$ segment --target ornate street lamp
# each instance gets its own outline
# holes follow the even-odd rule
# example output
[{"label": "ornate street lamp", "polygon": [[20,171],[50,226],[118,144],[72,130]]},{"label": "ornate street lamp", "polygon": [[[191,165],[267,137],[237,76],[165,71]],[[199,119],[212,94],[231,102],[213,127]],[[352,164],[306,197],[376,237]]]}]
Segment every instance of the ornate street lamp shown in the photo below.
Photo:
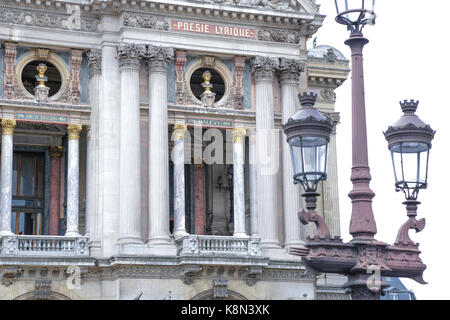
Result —
[{"label": "ornate street lamp", "polygon": [[372,200],[375,195],[369,186],[371,179],[368,157],[364,88],[363,58],[362,49],[369,41],[362,35],[362,29],[366,25],[375,23],[374,2],[361,0],[357,1],[335,0],[337,13],[336,22],[349,26],[350,38],[344,42],[351,48],[352,58],[352,166],[351,179],[353,187],[349,195],[352,202],[352,212],[350,224],[350,232],[352,239],[349,243],[345,243],[338,237],[332,237],[323,218],[314,211],[317,185],[319,181],[326,179],[326,152],[331,126],[318,111],[312,108],[313,102],[305,106],[302,100],[311,99],[311,95],[299,96],[303,108],[283,126],[291,149],[295,181],[302,184],[305,190],[306,210],[299,211],[299,218],[303,225],[313,221],[317,227],[315,234],[309,237],[306,243],[306,249],[299,248],[291,250],[292,254],[303,256],[307,265],[317,272],[342,274],[348,276],[348,281],[345,285],[349,290],[353,299],[379,299],[381,289],[389,285],[381,280],[381,276],[408,277],[424,284],[422,275],[426,267],[420,259],[418,245],[409,238],[408,233],[410,229],[423,230],[424,220],[416,221],[417,197],[418,191],[426,187],[427,177],[428,153],[434,133],[429,126],[425,125],[414,113],[418,102],[405,102],[401,105],[405,113],[402,118],[385,133],[392,154],[396,176],[396,188],[405,192],[409,220],[400,227],[396,242],[392,245],[376,240],[374,236],[377,232],[372,206]]}]

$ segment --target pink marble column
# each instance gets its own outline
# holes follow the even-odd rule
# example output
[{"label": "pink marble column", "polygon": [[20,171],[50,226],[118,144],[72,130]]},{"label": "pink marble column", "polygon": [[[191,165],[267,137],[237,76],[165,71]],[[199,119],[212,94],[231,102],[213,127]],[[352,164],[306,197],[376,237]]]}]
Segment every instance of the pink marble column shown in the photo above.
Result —
[{"label": "pink marble column", "polygon": [[50,167],[50,208],[49,231],[49,235],[59,235],[59,219],[60,197],[60,176],[61,160],[61,156],[63,152],[63,146],[51,146],[50,149],[50,159],[51,163]]},{"label": "pink marble column", "polygon": [[205,206],[206,202],[205,195],[205,168],[201,165],[194,165],[194,207],[195,227],[195,231],[194,229],[196,235],[203,235],[205,232],[206,207]]}]

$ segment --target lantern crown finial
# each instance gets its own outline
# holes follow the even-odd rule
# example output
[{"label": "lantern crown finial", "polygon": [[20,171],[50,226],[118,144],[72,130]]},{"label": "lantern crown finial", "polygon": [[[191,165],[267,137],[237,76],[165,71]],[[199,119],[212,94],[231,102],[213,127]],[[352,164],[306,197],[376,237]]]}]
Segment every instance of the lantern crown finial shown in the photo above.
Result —
[{"label": "lantern crown finial", "polygon": [[412,99],[409,101],[405,99],[405,100],[400,102],[401,107],[402,111],[406,114],[414,114],[416,111],[419,103],[418,99],[417,101]]},{"label": "lantern crown finial", "polygon": [[302,107],[305,108],[311,108],[314,106],[318,95],[316,93],[312,92],[305,92],[307,93],[300,94],[298,95],[299,101]]}]

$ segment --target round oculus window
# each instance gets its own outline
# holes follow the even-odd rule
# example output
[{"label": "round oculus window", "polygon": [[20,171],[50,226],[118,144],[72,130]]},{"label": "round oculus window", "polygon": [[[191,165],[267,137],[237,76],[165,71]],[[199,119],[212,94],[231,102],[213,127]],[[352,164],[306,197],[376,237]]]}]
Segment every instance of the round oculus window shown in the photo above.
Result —
[{"label": "round oculus window", "polygon": [[39,84],[35,77],[39,74],[37,70],[38,65],[42,63],[46,65],[47,69],[45,75],[47,78],[45,85],[50,88],[49,93],[49,97],[53,96],[60,90],[62,81],[60,73],[56,67],[51,63],[47,61],[35,60],[27,64],[24,68],[22,72],[22,83],[24,87],[30,94],[34,95],[34,88]]},{"label": "round oculus window", "polygon": [[190,84],[191,90],[193,94],[197,99],[201,100],[201,94],[206,90],[202,85],[204,82],[203,75],[205,71],[209,71],[211,75],[211,79],[209,81],[212,85],[211,91],[216,94],[215,99],[216,102],[221,100],[225,93],[225,85],[224,80],[220,74],[216,70],[208,68],[199,68],[192,73],[190,80]]}]

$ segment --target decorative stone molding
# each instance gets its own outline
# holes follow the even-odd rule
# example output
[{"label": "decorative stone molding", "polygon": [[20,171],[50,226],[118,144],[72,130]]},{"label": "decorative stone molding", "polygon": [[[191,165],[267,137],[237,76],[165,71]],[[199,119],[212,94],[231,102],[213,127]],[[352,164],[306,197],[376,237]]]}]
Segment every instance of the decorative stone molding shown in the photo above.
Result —
[{"label": "decorative stone molding", "polygon": [[251,61],[251,68],[255,75],[255,81],[266,81],[273,82],[273,73],[278,69],[279,65],[279,59],[275,58],[268,57],[256,56]]},{"label": "decorative stone molding", "polygon": [[89,68],[89,74],[90,78],[91,78],[96,75],[101,75],[102,69],[102,53],[101,49],[91,49],[86,52]]},{"label": "decorative stone molding", "polygon": [[185,66],[187,59],[187,52],[182,50],[176,50],[175,53],[174,70],[175,68],[175,102],[178,104],[184,105],[186,101],[185,93],[184,78],[184,72]]},{"label": "decorative stone molding", "polygon": [[13,135],[14,133],[14,128],[16,125],[16,120],[10,119],[3,119],[1,120],[2,128],[2,135]]},{"label": "decorative stone molding", "polygon": [[186,265],[185,267],[184,265],[183,278],[183,282],[187,285],[191,285],[195,279],[199,277],[202,271],[202,267],[199,265]]},{"label": "decorative stone molding", "polygon": [[81,68],[82,56],[83,50],[71,49],[71,64],[69,85],[70,91],[70,100],[72,104],[80,104],[81,80],[80,74]]},{"label": "decorative stone molding", "polygon": [[0,12],[0,23],[6,23],[38,27],[44,27],[53,29],[76,30],[86,32],[98,32],[99,19],[90,17],[82,16],[81,14],[80,7],[76,5],[69,5],[65,12],[54,13],[38,11],[25,10],[17,8],[4,7]]},{"label": "decorative stone molding", "polygon": [[216,299],[221,299],[228,298],[228,280],[226,279],[221,279],[214,279],[213,282],[213,298]]},{"label": "decorative stone molding", "polygon": [[117,47],[117,56],[119,60],[120,68],[125,69],[129,68],[137,70],[140,68],[140,60],[146,57],[146,49],[145,45],[140,44],[121,42]]},{"label": "decorative stone molding", "polygon": [[264,29],[258,31],[258,40],[267,41],[279,42],[284,43],[298,44],[300,39],[300,36],[298,32],[294,31],[282,30]]},{"label": "decorative stone molding", "polygon": [[52,280],[50,279],[38,279],[35,282],[34,300],[47,300],[51,298],[51,290]]},{"label": "decorative stone molding", "polygon": [[143,28],[159,30],[169,30],[169,23],[166,18],[147,15],[132,14],[126,13],[123,17],[123,25],[129,27]]},{"label": "decorative stone molding", "polygon": [[263,269],[260,267],[249,267],[246,271],[246,284],[249,286],[253,286],[261,275],[262,275]]},{"label": "decorative stone molding", "polygon": [[297,83],[298,85],[299,78],[301,73],[305,71],[306,66],[304,62],[299,60],[293,59],[289,59],[281,58],[278,70],[280,81],[281,82],[291,81]]},{"label": "decorative stone molding", "polygon": [[3,90],[5,99],[14,99],[15,97],[14,86],[15,88],[15,67],[16,53],[17,43],[4,42],[5,49],[4,58],[4,86]]},{"label": "decorative stone molding", "polygon": [[242,110],[244,106],[243,105],[244,100],[243,89],[243,73],[245,66],[245,57],[241,56],[235,56],[233,59],[234,64],[233,87],[233,104],[235,109]]},{"label": "decorative stone molding", "polygon": [[79,139],[79,135],[82,129],[82,125],[80,124],[69,124],[67,128],[68,135],[68,139]]}]

